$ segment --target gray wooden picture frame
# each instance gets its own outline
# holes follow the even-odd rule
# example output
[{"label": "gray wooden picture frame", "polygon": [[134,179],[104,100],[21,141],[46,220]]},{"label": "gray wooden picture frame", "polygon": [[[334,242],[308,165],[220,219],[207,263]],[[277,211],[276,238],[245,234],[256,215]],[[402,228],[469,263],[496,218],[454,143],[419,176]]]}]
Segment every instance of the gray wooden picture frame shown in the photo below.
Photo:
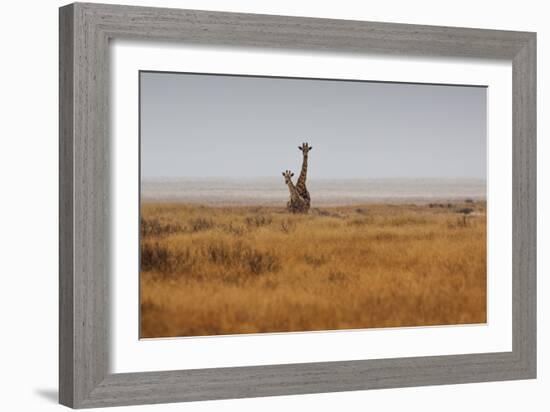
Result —
[{"label": "gray wooden picture frame", "polygon": [[[60,198],[59,399],[62,404],[76,408],[282,395],[535,378],[536,374],[536,33],[350,21],[310,18],[76,3],[60,8]],[[260,366],[117,374],[109,373],[109,324],[108,243],[109,109],[109,40],[118,38],[291,49],[300,50],[325,50],[359,53],[381,53],[506,59],[513,64],[513,350],[509,352]]]}]

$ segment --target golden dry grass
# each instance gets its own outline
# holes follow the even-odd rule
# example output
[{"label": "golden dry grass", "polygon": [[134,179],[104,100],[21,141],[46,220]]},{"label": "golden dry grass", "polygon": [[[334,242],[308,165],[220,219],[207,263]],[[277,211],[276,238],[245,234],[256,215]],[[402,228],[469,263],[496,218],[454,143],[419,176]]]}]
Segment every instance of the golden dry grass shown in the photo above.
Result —
[{"label": "golden dry grass", "polygon": [[[141,272],[140,283],[141,337],[161,337],[407,326],[478,323],[486,323],[486,202],[464,204],[406,205],[371,205],[314,209],[307,215],[290,215],[282,208],[260,207],[208,207],[178,204],[143,204],[141,219]],[[474,211],[466,219],[459,211],[469,207]]]}]

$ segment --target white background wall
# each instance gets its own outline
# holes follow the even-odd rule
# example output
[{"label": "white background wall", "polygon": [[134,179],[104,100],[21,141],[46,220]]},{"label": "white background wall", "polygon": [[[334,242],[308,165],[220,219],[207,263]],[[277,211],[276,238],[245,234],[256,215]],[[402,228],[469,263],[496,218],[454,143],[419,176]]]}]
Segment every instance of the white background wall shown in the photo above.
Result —
[{"label": "white background wall", "polygon": [[[65,3],[57,0],[39,1],[9,1],[2,4],[0,84],[0,176],[3,190],[0,205],[0,273],[4,276],[0,286],[0,374],[2,393],[0,404],[2,410],[39,411],[61,409],[57,404],[57,338],[58,190],[57,81],[58,59],[57,8]],[[128,4],[378,21],[533,31],[538,31],[538,166],[538,231],[539,251],[538,256],[539,376],[538,380],[325,394],[135,407],[122,410],[168,411],[261,410],[379,410],[444,411],[485,410],[512,411],[518,410],[547,411],[550,404],[549,322],[550,308],[544,296],[548,296],[550,284],[545,277],[550,268],[548,248],[550,226],[546,211],[550,210],[550,186],[546,182],[550,172],[548,133],[550,120],[544,95],[550,93],[548,80],[549,64],[550,16],[543,1],[465,0],[451,2],[422,0],[389,0],[374,2],[344,0],[332,1],[268,0],[258,1],[232,0],[124,1]]]}]

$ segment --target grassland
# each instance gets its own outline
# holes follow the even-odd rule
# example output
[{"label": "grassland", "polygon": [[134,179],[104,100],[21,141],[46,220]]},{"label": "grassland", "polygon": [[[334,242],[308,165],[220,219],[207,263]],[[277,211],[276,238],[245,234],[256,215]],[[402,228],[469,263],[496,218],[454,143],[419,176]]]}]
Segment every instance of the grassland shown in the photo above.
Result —
[{"label": "grassland", "polygon": [[161,337],[407,326],[482,323],[486,321],[486,202],[413,205],[370,204],[361,206],[314,209],[307,215],[290,215],[282,208],[260,207],[211,207],[181,204],[143,203],[141,213],[141,269],[140,282],[141,338]]}]

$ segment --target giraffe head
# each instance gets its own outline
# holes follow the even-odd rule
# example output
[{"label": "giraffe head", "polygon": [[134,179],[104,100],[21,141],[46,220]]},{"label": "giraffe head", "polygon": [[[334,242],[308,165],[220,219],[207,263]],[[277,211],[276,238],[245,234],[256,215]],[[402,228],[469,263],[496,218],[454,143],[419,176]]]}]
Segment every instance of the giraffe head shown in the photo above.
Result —
[{"label": "giraffe head", "polygon": [[307,155],[310,150],[312,150],[313,147],[311,146],[306,142],[307,143],[302,143],[302,145],[297,147],[301,150],[305,156],[306,155]]},{"label": "giraffe head", "polygon": [[292,182],[291,178],[295,175],[289,170],[284,171],[286,172],[282,172],[282,176],[283,175],[285,179],[285,183],[288,185],[289,183],[293,183]]}]

